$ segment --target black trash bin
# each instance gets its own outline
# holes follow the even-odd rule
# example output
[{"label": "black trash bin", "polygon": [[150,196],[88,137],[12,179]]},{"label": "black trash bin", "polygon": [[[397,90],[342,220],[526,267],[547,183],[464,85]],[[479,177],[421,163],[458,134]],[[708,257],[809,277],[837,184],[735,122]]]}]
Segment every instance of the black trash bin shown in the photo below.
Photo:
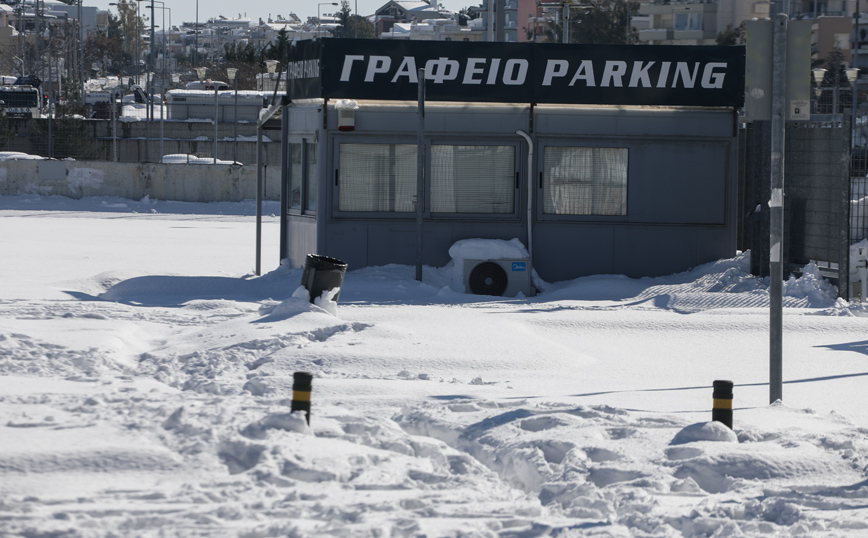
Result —
[{"label": "black trash bin", "polygon": [[[310,302],[314,303],[316,298],[321,297],[322,293],[326,291],[341,287],[346,270],[347,264],[337,259],[321,255],[309,254],[308,253],[301,281],[301,285],[307,289],[310,295]],[[333,302],[337,302],[340,292],[333,297]]]}]

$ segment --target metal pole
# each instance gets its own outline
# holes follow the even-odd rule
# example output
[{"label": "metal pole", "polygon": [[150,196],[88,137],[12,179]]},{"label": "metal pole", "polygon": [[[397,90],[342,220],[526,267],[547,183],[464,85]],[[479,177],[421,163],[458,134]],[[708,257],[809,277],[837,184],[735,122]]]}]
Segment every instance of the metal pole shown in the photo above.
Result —
[{"label": "metal pole", "polygon": [[140,86],[139,69],[139,64],[140,56],[139,49],[140,33],[138,7],[138,1],[135,5],[135,16],[134,37],[135,51],[134,66],[135,84]]},{"label": "metal pole", "polygon": [[150,4],[151,12],[151,34],[149,50],[149,61],[147,87],[148,85],[148,101],[147,106],[148,114],[146,128],[146,161],[150,161],[149,157],[150,135],[150,130],[154,112],[153,105],[154,96],[153,75],[156,68],[155,59],[155,47],[156,43],[155,38],[155,2],[152,0]]},{"label": "metal pole", "polygon": [[859,67],[859,0],[856,0],[856,12],[853,17],[856,20],[854,25],[855,29],[853,36],[853,43],[855,46],[853,49],[853,67]]},{"label": "metal pole", "polygon": [[355,0],[355,6],[354,13],[355,17],[354,24],[354,37],[358,39],[358,27],[359,21],[358,6],[358,2],[359,1]]},{"label": "metal pole", "polygon": [[238,161],[237,149],[238,135],[238,122],[239,120],[237,116],[238,112],[238,74],[236,71],[235,78],[235,92],[234,115],[234,139],[233,160],[236,164]]},{"label": "metal pole", "polygon": [[199,51],[198,42],[199,31],[198,14],[198,10],[199,4],[198,0],[196,0],[196,12],[195,19],[196,17],[195,28],[195,50],[193,56],[193,66],[196,67],[198,66],[198,49]]},{"label": "metal pole", "polygon": [[84,48],[83,44],[84,40],[84,32],[82,14],[82,0],[78,0],[78,7],[79,31],[79,69],[80,95],[81,103],[86,103],[84,85]]},{"label": "metal pole", "polygon": [[631,40],[631,32],[630,15],[630,11],[629,0],[625,0],[626,22],[626,44],[629,45]]},{"label": "metal pole", "polygon": [[263,178],[263,167],[262,154],[263,142],[262,127],[258,125],[257,132],[256,152],[257,156],[256,207],[256,244],[255,275],[261,275],[261,267],[262,219]]},{"label": "metal pole", "polygon": [[850,143],[850,148],[854,147],[855,140],[856,126],[856,109],[858,104],[857,100],[858,94],[858,74],[857,79],[853,81],[852,85],[851,96],[851,117],[850,134],[851,138]]},{"label": "metal pole", "polygon": [[217,150],[218,128],[219,109],[218,92],[218,85],[216,84],[214,85],[215,95],[215,108],[214,131],[214,139],[213,160],[213,164],[217,164]]},{"label": "metal pole", "polygon": [[424,197],[425,148],[424,139],[424,132],[425,126],[424,122],[425,82],[425,69],[417,69],[418,97],[418,120],[417,143],[417,181],[416,204],[416,280],[422,282],[423,276],[422,272],[423,260],[423,218],[425,202]]},{"label": "metal pole", "polygon": [[117,103],[115,97],[114,92],[112,92],[111,103],[112,101],[111,112],[112,125],[113,143],[113,162],[118,162],[118,147],[117,124],[117,110],[116,112]]},{"label": "metal pole", "polygon": [[161,114],[160,121],[160,163],[164,154],[164,127],[165,105],[165,79],[166,63],[167,47],[166,36],[165,13],[166,9],[165,4],[161,2],[163,5],[161,8],[162,12],[162,16],[163,52],[163,59],[161,73],[161,87],[160,110]]},{"label": "metal pole", "polygon": [[54,147],[53,130],[53,117],[52,110],[53,92],[52,79],[50,42],[46,52],[46,57],[48,61],[48,157],[53,158]]},{"label": "metal pole", "polygon": [[770,214],[770,356],[770,404],[782,399],[782,339],[783,333],[782,318],[783,256],[784,232],[784,175],[786,92],[786,69],[788,17],[782,13],[775,15],[773,31],[772,115],[771,128],[771,149],[770,170],[771,198],[769,202]]}]

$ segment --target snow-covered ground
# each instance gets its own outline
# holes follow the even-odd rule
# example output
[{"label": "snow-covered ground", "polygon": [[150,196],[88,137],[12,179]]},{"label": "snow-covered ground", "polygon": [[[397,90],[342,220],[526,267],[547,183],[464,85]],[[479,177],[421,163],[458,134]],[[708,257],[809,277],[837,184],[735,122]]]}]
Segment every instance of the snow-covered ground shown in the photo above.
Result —
[{"label": "snow-covered ground", "polygon": [[[811,268],[785,285],[784,401],[768,405],[768,282],[749,276],[747,254],[663,278],[633,280],[622,276],[598,276],[547,284],[534,298],[494,298],[464,294],[453,267],[425,268],[423,283],[414,281],[415,268],[402,265],[348,270],[338,303],[312,305],[297,293],[302,271],[277,266],[278,218],[265,218],[263,277],[254,277],[255,235],[253,203],[213,204],[20,196],[0,200],[0,537],[339,537],[816,536],[868,536],[868,396],[868,308],[835,300],[834,290]],[[734,432],[711,421],[712,381],[734,381]],[[290,409],[294,371],[313,373],[311,425]]]}]

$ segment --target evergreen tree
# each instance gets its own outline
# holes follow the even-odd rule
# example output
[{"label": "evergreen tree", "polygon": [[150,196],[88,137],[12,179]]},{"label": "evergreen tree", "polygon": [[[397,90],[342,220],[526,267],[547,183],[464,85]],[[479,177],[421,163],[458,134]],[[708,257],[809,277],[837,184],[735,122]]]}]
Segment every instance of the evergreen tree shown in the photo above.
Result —
[{"label": "evergreen tree", "polygon": [[742,45],[746,43],[746,21],[742,21],[737,27],[734,27],[730,24],[728,24],[725,30],[717,35],[716,44],[723,46]]},{"label": "evergreen tree", "polygon": [[349,38],[372,39],[376,38],[376,33],[374,25],[367,19],[357,14],[353,15],[350,9],[348,0],[342,0],[341,5],[341,9],[338,13],[338,19],[339,25],[332,33],[333,37],[338,38]]},{"label": "evergreen tree", "polygon": [[[543,41],[552,42],[566,42],[588,44],[624,44],[628,42],[628,23],[630,16],[638,13],[639,3],[634,1],[624,0],[590,0],[582,3],[571,3],[573,7],[566,10],[570,15],[567,28],[562,23],[547,29],[544,33]],[[629,43],[636,43],[638,35],[637,31],[632,26],[629,30]],[[570,39],[565,39],[564,30]]]}]

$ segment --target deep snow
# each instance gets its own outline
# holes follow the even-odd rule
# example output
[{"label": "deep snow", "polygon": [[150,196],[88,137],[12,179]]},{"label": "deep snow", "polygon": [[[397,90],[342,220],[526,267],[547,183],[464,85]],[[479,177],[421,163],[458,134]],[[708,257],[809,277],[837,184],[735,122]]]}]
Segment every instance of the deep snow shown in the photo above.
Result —
[{"label": "deep snow", "polygon": [[[423,284],[415,281],[415,267],[391,266],[349,270],[338,303],[313,305],[297,291],[302,271],[277,265],[277,217],[265,218],[264,276],[254,277],[254,204],[207,204],[20,196],[0,200],[0,537],[272,537],[369,536],[395,537],[678,536],[868,536],[868,414],[865,395],[868,309],[839,299],[813,266],[785,284],[784,402],[768,404],[768,282],[748,275],[748,254],[662,278],[590,277],[547,284],[536,298],[493,298],[463,294],[458,264],[424,270]],[[714,379],[734,380],[734,432],[710,420]],[[295,370],[314,374],[311,423],[289,411]],[[493,254],[505,245],[471,242],[453,250],[453,256]]]}]

